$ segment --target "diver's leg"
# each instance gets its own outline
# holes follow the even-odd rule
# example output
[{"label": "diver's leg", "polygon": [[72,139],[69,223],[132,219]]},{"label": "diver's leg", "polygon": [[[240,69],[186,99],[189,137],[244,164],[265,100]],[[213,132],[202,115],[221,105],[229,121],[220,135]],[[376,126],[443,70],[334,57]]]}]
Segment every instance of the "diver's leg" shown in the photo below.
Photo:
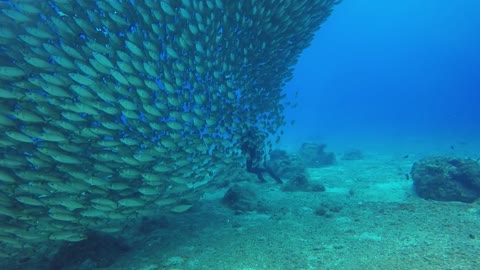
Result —
[{"label": "diver's leg", "polygon": [[262,174],[262,170],[261,169],[257,167],[253,167],[253,161],[251,159],[247,159],[246,165],[247,172],[251,173],[256,174],[260,182],[266,182]]},{"label": "diver's leg", "polygon": [[265,169],[269,174],[271,177],[275,179],[277,183],[282,184],[283,182],[280,177],[279,177],[275,174],[271,168],[265,165]]},{"label": "diver's leg", "polygon": [[257,175],[257,177],[261,183],[265,183],[266,181],[263,176],[261,172],[258,172]]},{"label": "diver's leg", "polygon": [[252,173],[255,173],[257,176],[260,182],[266,182],[266,181],[263,176],[262,174],[264,170],[261,170],[263,169],[256,167],[258,168],[252,168]]}]

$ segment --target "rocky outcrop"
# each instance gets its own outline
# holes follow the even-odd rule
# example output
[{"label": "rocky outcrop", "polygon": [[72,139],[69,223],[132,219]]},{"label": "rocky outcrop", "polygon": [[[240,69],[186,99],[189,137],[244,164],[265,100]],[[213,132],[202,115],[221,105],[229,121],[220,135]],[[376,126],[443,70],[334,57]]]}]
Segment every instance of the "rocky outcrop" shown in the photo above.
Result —
[{"label": "rocky outcrop", "polygon": [[411,175],[413,180],[416,193],[422,198],[443,201],[449,201],[472,202],[480,197],[480,166],[477,161],[471,159],[447,157],[429,157],[414,163],[411,171]]},{"label": "rocky outcrop", "polygon": [[326,144],[308,143],[303,143],[299,150],[299,155],[302,159],[306,167],[315,168],[329,166],[336,164],[336,155],[332,152],[325,152]]}]

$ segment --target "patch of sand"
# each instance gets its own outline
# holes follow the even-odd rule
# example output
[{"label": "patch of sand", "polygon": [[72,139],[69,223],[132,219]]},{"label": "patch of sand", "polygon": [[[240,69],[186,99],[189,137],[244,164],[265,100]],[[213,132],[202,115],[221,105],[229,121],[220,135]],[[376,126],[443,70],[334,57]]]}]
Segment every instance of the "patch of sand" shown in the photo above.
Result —
[{"label": "patch of sand", "polygon": [[[419,199],[412,190],[412,181],[405,178],[412,164],[409,160],[370,155],[368,159],[357,161],[340,161],[337,166],[308,170],[311,179],[328,187],[324,193],[281,192],[275,183],[256,184],[257,193],[267,202],[269,211],[265,213],[255,213],[235,215],[218,202],[218,194],[198,205],[189,212],[175,217],[170,228],[158,230],[136,242],[135,250],[109,269],[197,269],[220,270],[301,269],[358,270],[445,269],[466,270],[480,269],[480,203],[468,204],[449,202],[436,202]],[[338,206],[341,210],[328,217],[315,215],[315,210],[322,204]]]}]

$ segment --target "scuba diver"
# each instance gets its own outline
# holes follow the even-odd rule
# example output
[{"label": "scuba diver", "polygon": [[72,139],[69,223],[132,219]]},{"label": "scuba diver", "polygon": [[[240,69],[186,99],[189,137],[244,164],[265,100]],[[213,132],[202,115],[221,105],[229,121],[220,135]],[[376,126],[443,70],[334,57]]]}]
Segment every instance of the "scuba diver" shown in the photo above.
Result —
[{"label": "scuba diver", "polygon": [[242,138],[242,143],[241,147],[242,153],[247,154],[246,167],[247,171],[250,173],[256,174],[260,182],[265,183],[266,181],[264,177],[263,178],[263,173],[267,173],[280,184],[284,182],[273,172],[273,171],[267,164],[266,160],[266,156],[264,148],[264,139],[267,137],[257,129],[254,130],[250,129]]}]

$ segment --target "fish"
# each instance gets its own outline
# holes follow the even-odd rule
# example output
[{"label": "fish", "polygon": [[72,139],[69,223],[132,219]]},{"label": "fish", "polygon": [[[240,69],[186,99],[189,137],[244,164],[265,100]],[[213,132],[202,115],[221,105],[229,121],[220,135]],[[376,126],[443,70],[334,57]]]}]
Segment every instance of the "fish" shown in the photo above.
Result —
[{"label": "fish", "polygon": [[314,34],[330,15],[339,0],[304,0],[298,5],[288,1],[227,1],[219,0],[197,1],[186,0],[138,1],[52,1],[11,1],[0,4],[0,45],[1,49],[0,78],[0,127],[4,131],[0,138],[0,147],[3,151],[0,163],[0,217],[14,221],[16,229],[0,234],[2,246],[23,251],[49,241],[77,242],[85,239],[85,232],[91,230],[120,233],[130,219],[161,213],[187,214],[203,193],[215,188],[215,172],[220,172],[219,168],[234,167],[240,162],[241,138],[250,127],[259,127],[266,135],[262,142],[266,146],[272,145],[285,124],[283,87],[293,76],[293,67],[302,51],[309,46]]}]

